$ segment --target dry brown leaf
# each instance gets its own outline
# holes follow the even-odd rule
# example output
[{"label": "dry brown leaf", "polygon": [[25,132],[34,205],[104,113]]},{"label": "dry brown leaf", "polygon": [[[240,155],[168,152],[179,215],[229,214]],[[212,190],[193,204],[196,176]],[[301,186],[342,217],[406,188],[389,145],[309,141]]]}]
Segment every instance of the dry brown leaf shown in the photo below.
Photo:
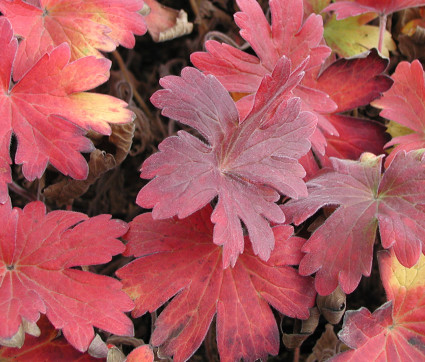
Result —
[{"label": "dry brown leaf", "polygon": [[48,187],[43,192],[44,196],[50,199],[54,199],[59,206],[71,204],[74,199],[84,194],[93,183],[105,172],[116,166],[114,156],[98,149],[96,149],[90,154],[89,169],[89,173],[86,180],[76,180],[68,178],[64,179],[59,182]]},{"label": "dry brown leaf", "polygon": [[108,141],[114,145],[115,145],[116,149],[114,153],[115,161],[116,165],[121,164],[128,154],[132,145],[132,142],[135,130],[135,123],[128,123],[126,124],[119,124],[111,125],[112,133],[109,137]]},{"label": "dry brown leaf", "polygon": [[7,347],[16,348],[20,348],[24,345],[25,337],[26,333],[27,333],[35,337],[39,337],[41,333],[40,329],[35,322],[30,322],[25,319],[23,319],[16,334],[10,338],[6,339],[0,338],[0,345]]},{"label": "dry brown leaf", "polygon": [[296,319],[294,325],[293,333],[283,333],[282,340],[285,346],[289,349],[294,349],[300,347],[305,340],[313,333],[317,327],[319,320],[320,314],[318,309],[315,307],[310,309],[310,317],[306,320],[300,320]]},{"label": "dry brown leaf", "polygon": [[346,307],[346,295],[339,286],[331,294],[326,296],[322,296],[318,295],[316,299],[317,306],[320,312],[326,319],[329,323],[334,324],[338,324],[344,314]]},{"label": "dry brown leaf", "polygon": [[398,42],[398,46],[401,53],[406,56],[408,61],[413,61],[414,59],[418,59],[425,62],[425,29],[421,26],[416,27],[415,31],[412,35],[402,34],[402,28],[408,23],[413,20],[421,18],[420,10],[417,8],[411,8],[402,11],[399,13],[399,17],[397,23],[395,27],[395,33],[398,34],[397,38]]},{"label": "dry brown leaf", "polygon": [[307,362],[319,362],[326,361],[335,355],[349,348],[339,340],[335,334],[333,325],[327,323],[326,327],[326,331],[322,335],[317,341],[315,346],[313,347],[313,351],[307,359]]}]

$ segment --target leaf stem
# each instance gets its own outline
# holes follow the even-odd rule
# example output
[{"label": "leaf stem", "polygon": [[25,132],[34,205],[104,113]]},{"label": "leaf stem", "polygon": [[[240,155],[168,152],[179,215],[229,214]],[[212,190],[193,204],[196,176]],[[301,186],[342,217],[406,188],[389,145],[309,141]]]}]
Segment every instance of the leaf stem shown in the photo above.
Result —
[{"label": "leaf stem", "polygon": [[381,54],[382,52],[382,48],[383,46],[385,33],[387,20],[387,15],[385,14],[381,14],[379,17],[379,33],[378,50]]},{"label": "leaf stem", "polygon": [[29,201],[36,201],[37,199],[37,197],[29,192],[25,189],[20,186],[14,182],[12,180],[12,182],[8,184],[9,189],[16,194],[28,200]]},{"label": "leaf stem", "polygon": [[112,53],[118,64],[120,69],[123,73],[124,77],[129,84],[131,85],[134,97],[135,98],[137,102],[150,119],[152,119],[152,115],[148,107],[138,92],[132,81],[126,66],[121,56],[117,50],[116,50],[112,52]]},{"label": "leaf stem", "polygon": [[295,348],[293,358],[293,362],[299,362],[300,356],[300,347],[296,347],[298,348]]}]

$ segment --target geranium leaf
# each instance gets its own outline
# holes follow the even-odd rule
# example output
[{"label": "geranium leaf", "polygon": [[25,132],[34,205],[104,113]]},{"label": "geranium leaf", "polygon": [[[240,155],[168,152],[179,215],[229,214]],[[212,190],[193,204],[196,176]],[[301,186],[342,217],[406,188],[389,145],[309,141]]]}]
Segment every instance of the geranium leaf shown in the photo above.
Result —
[{"label": "geranium leaf", "polygon": [[350,293],[357,287],[362,275],[370,276],[376,230],[379,224],[382,247],[393,249],[399,261],[407,267],[413,266],[425,250],[422,234],[425,232],[424,193],[425,181],[425,161],[422,155],[423,151],[413,151],[408,153],[402,152],[398,153],[382,177],[381,168],[382,156],[365,154],[360,161],[332,159],[333,168],[312,179],[307,184],[310,195],[305,199],[291,201],[281,207],[287,216],[298,225],[324,205],[342,205],[312,235],[302,250],[307,253],[300,264],[299,270],[302,275],[308,275],[316,272],[316,290],[323,295],[331,293],[339,284],[346,293]]},{"label": "geranium leaf", "polygon": [[40,6],[32,5],[22,0],[0,0],[0,11],[9,19],[12,24],[15,34],[21,38],[15,63],[13,76],[15,81],[19,80],[28,69],[39,59],[53,48],[65,42],[69,44],[71,51],[71,61],[87,56],[103,57],[99,51],[112,51],[120,44],[131,49],[135,44],[134,34],[143,35],[147,29],[142,16],[137,13],[143,6],[143,0],[40,0]]},{"label": "geranium leaf", "polygon": [[126,123],[132,121],[133,113],[125,108],[128,104],[118,99],[107,95],[83,92],[104,83],[109,77],[110,60],[87,57],[69,63],[70,49],[65,43],[52,50],[50,54],[45,54],[25,75],[19,82],[11,87],[11,72],[14,65],[13,61],[17,46],[17,41],[13,36],[10,22],[5,18],[0,16],[0,47],[3,51],[0,63],[0,140],[0,202],[4,203],[7,199],[6,184],[11,182],[9,148],[12,131],[17,138],[18,144],[15,159],[16,163],[23,164],[22,170],[24,177],[31,181],[42,175],[49,162],[64,174],[77,179],[87,178],[87,163],[80,153],[92,150],[93,146],[89,140],[84,137],[85,131],[91,129],[105,135],[111,132],[109,123]]},{"label": "geranium leaf", "polygon": [[279,334],[274,316],[268,304],[287,316],[305,319],[309,316],[308,308],[314,304],[315,293],[312,279],[300,276],[290,265],[296,265],[302,257],[300,249],[305,239],[291,237],[292,228],[286,225],[272,228],[276,239],[276,246],[268,262],[264,262],[254,255],[248,243],[244,251],[233,268],[223,269],[221,263],[223,249],[213,244],[213,225],[210,221],[212,208],[208,206],[185,219],[154,220],[149,212],[135,218],[130,224],[130,230],[125,237],[128,241],[126,255],[134,255],[139,258],[117,271],[124,284],[124,290],[135,300],[136,306],[132,316],[137,317],[149,311],[154,311],[173,297],[157,319],[151,339],[152,344],[159,347],[161,354],[174,357],[175,362],[187,360],[201,344],[215,315],[217,314],[217,340],[220,355],[227,360],[254,360],[267,357],[267,354],[277,354],[279,350]]},{"label": "geranium leaf", "polygon": [[89,355],[87,352],[83,354],[79,352],[66,341],[64,337],[58,337],[58,332],[51,324],[46,317],[42,316],[38,323],[41,333],[40,337],[28,336],[26,338],[23,347],[19,348],[12,348],[0,347],[0,360],[3,362],[8,362],[17,361],[21,362],[42,361],[62,361],[91,362],[102,361]]},{"label": "geranium leaf", "polygon": [[377,154],[382,153],[386,138],[383,126],[376,122],[343,114],[348,111],[367,104],[374,100],[391,87],[393,83],[392,79],[384,73],[389,63],[388,59],[382,58],[374,48],[369,52],[347,59],[340,59],[334,62],[323,71],[315,83],[314,87],[328,94],[338,107],[334,114],[328,115],[327,119],[338,132],[339,136],[326,135],[327,145],[326,156],[317,155],[321,161],[322,165],[330,165],[329,157],[356,159],[365,151]]},{"label": "geranium leaf", "polygon": [[369,12],[375,12],[382,15],[388,15],[392,13],[403,9],[425,5],[425,0],[355,0],[353,1],[339,1],[332,4],[325,8],[323,11],[335,11],[337,19],[341,19],[362,14]]},{"label": "geranium leaf", "polygon": [[355,311],[350,311],[345,314],[343,329],[338,335],[342,341],[354,350],[345,352],[336,356],[332,361],[357,361],[361,360],[376,361],[419,361],[425,359],[425,256],[421,256],[417,264],[410,269],[401,265],[393,252],[381,251],[378,256],[382,281],[386,291],[388,302],[383,305],[372,314],[365,308]]},{"label": "geranium leaf", "polygon": [[[350,110],[346,106],[350,103],[358,106],[367,104],[372,100],[369,96],[378,96],[390,86],[390,79],[382,80],[386,76],[380,75],[385,69],[389,61],[381,58],[376,52],[360,56],[356,59],[337,61],[326,69],[326,76],[317,77],[329,53],[329,48],[323,45],[323,22],[320,16],[312,14],[303,23],[303,0],[293,0],[284,2],[272,0],[269,2],[272,19],[271,26],[267,21],[258,3],[254,0],[239,0],[238,3],[242,11],[235,14],[235,20],[241,29],[241,36],[252,45],[257,57],[225,44],[221,44],[215,41],[207,41],[205,45],[208,52],[197,52],[191,55],[192,62],[205,73],[215,75],[228,91],[249,94],[237,102],[239,112],[243,120],[252,107],[254,97],[263,76],[270,73],[279,55],[285,54],[295,67],[309,56],[303,80],[294,90],[294,95],[300,97],[303,110],[312,111],[318,118],[318,126],[311,139],[313,150],[323,163],[327,163],[327,157],[341,155],[345,158],[357,159],[364,151],[381,153],[385,142],[383,127],[363,120],[351,122],[353,118],[340,115],[333,117],[334,113]],[[346,136],[348,127],[360,134],[340,139],[339,130]],[[313,175],[316,168],[304,163],[308,176]],[[325,150],[329,138],[332,143],[329,152]],[[360,90],[367,85],[367,90],[364,95]],[[340,96],[346,93],[345,97]]]},{"label": "geranium leaf", "polygon": [[[224,44],[213,41],[207,41],[205,45],[208,52],[197,52],[191,55],[191,60],[195,66],[209,74],[215,75],[228,91],[247,93],[256,92],[264,75],[271,73],[278,59],[283,55],[289,58],[294,68],[308,59],[305,70],[306,74],[303,80],[293,93],[301,98],[303,109],[318,112],[318,128],[312,138],[313,145],[320,153],[324,153],[325,141],[322,133],[338,134],[330,123],[320,119],[322,113],[331,113],[337,108],[328,95],[305,84],[306,80],[316,77],[324,60],[330,55],[330,49],[322,44],[323,24],[321,16],[312,13],[303,23],[303,0],[292,0],[284,2],[273,0],[269,1],[272,19],[271,26],[268,22],[261,8],[256,0],[237,0],[241,12],[235,13],[235,22],[240,28],[240,35],[250,43],[259,58]],[[254,97],[245,97],[236,104],[243,120],[252,106]]]},{"label": "geranium leaf", "polygon": [[379,99],[372,102],[373,106],[383,109],[379,115],[391,120],[409,129],[413,133],[396,137],[386,144],[385,147],[396,146],[387,159],[385,165],[388,166],[398,152],[402,150],[408,151],[425,147],[425,143],[424,139],[425,135],[425,89],[424,72],[421,64],[417,59],[411,63],[405,62],[400,62],[392,76],[394,83],[392,87]]},{"label": "geranium leaf", "polygon": [[247,228],[254,250],[263,260],[267,260],[274,245],[274,240],[268,220],[278,224],[284,221],[284,215],[275,203],[279,198],[279,193],[296,198],[301,195],[307,195],[304,181],[305,171],[297,160],[310,149],[309,139],[315,128],[316,120],[310,112],[300,112],[300,101],[293,97],[291,92],[303,76],[302,67],[290,73],[290,61],[283,57],[277,64],[273,74],[265,77],[256,96],[252,110],[244,122],[240,124],[237,110],[231,97],[215,77],[205,75],[194,68],[184,68],[181,77],[169,76],[159,82],[166,88],[155,93],[151,99],[152,103],[162,109],[162,114],[197,129],[208,143],[203,142],[185,131],[179,131],[177,136],[169,137],[159,145],[159,151],[144,162],[141,171],[141,178],[155,178],[139,192],[136,203],[145,208],[153,208],[153,218],[166,218],[176,215],[181,219],[200,209],[218,195],[218,202],[211,218],[215,224],[214,243],[224,246],[223,259],[224,266],[233,265],[244,247],[241,220]]},{"label": "geranium leaf", "polygon": [[9,202],[0,206],[0,215],[3,227],[0,232],[0,338],[4,339],[11,338],[18,330],[23,319],[35,323],[42,312],[57,329],[61,329],[67,341],[80,351],[86,351],[94,335],[93,326],[121,335],[130,335],[134,332],[132,322],[123,312],[132,310],[133,303],[121,290],[121,283],[112,278],[75,269],[75,266],[99,264],[110,261],[112,256],[120,253],[125,249],[123,244],[117,239],[127,231],[126,224],[117,220],[110,220],[110,215],[100,215],[89,219],[85,214],[63,211],[54,211],[46,214],[44,205],[40,202],[32,202],[23,209],[13,208]]}]

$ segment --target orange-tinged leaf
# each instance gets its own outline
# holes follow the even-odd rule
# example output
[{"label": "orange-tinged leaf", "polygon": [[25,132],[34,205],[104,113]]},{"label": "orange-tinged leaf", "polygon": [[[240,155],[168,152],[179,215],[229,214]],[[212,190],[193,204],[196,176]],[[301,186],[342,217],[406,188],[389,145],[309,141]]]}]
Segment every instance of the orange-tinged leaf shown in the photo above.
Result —
[{"label": "orange-tinged leaf", "polygon": [[141,35],[146,32],[146,26],[142,16],[137,13],[143,6],[143,0],[40,0],[40,7],[26,3],[22,0],[0,0],[0,10],[11,22],[16,35],[23,39],[20,42],[14,69],[14,81],[20,79],[27,70],[45,53],[64,42],[68,43],[71,49],[71,61],[86,56],[104,57],[99,51],[112,51],[120,44],[129,48],[134,47],[135,41],[133,34]]},{"label": "orange-tinged leaf", "polygon": [[127,104],[119,99],[107,95],[83,92],[104,83],[109,77],[110,61],[104,58],[86,57],[69,63],[70,51],[67,44],[62,44],[41,58],[15,85],[11,85],[11,73],[14,66],[13,60],[17,49],[17,40],[13,37],[11,25],[6,18],[0,16],[0,47],[2,54],[0,63],[0,203],[4,203],[7,198],[6,184],[11,182],[9,148],[12,131],[17,138],[18,143],[15,162],[23,165],[22,170],[24,176],[29,180],[33,180],[43,174],[48,162],[64,174],[77,179],[86,179],[88,170],[87,163],[80,153],[92,150],[92,144],[84,135],[86,130],[92,129],[102,134],[111,134],[109,123],[126,123],[132,121],[133,113],[126,108]]},{"label": "orange-tinged leaf", "polygon": [[150,346],[148,345],[143,345],[134,349],[127,357],[126,362],[153,362],[154,360],[154,355],[152,350]]},{"label": "orange-tinged leaf", "polygon": [[355,311],[347,312],[342,330],[339,334],[340,339],[354,350],[343,353],[337,356],[332,361],[410,361],[421,361],[425,359],[425,255],[421,256],[417,264],[409,269],[399,264],[394,252],[383,251],[378,254],[382,282],[385,288],[388,301],[372,314],[365,308]]},{"label": "orange-tinged leaf", "polygon": [[132,309],[133,304],[126,294],[121,291],[121,283],[112,278],[76,269],[76,266],[100,264],[110,261],[113,255],[119,254],[126,248],[117,238],[126,233],[127,225],[119,220],[110,220],[110,215],[100,215],[92,218],[80,213],[64,211],[54,211],[46,214],[45,206],[40,202],[32,202],[23,209],[11,208],[11,203],[0,205],[0,217],[2,224],[0,231],[0,338],[9,339],[15,335],[24,319],[33,323],[37,321],[42,312],[56,328],[61,329],[68,342],[80,351],[86,351],[94,336],[93,326],[121,335],[131,335],[133,331],[132,321],[123,313]]},{"label": "orange-tinged leaf", "polygon": [[210,220],[212,208],[208,206],[185,219],[154,220],[151,213],[141,214],[130,223],[130,229],[125,237],[128,241],[126,255],[134,255],[139,258],[117,271],[117,275],[123,280],[125,291],[135,300],[136,306],[132,316],[137,317],[149,311],[154,311],[173,298],[159,315],[151,339],[153,345],[158,346],[162,355],[174,355],[174,361],[185,361],[193,354],[203,341],[213,319],[217,313],[217,340],[219,352],[223,361],[267,359],[267,354],[277,354],[279,350],[279,334],[275,319],[269,305],[288,316],[307,319],[315,296],[312,279],[300,276],[290,265],[297,265],[302,256],[300,249],[305,239],[290,236],[293,228],[286,225],[273,228],[277,244],[267,263],[254,255],[247,241],[244,253],[239,258],[234,268],[222,269],[222,248],[213,243],[213,225]]},{"label": "orange-tinged leaf", "polygon": [[82,353],[78,351],[67,342],[63,336],[58,336],[58,332],[51,324],[46,317],[42,316],[39,321],[38,324],[41,330],[41,334],[39,337],[27,336],[25,342],[24,346],[19,349],[2,347],[0,349],[0,361],[5,362],[24,362],[47,361],[97,362],[105,361],[102,359],[95,358],[86,353]]}]

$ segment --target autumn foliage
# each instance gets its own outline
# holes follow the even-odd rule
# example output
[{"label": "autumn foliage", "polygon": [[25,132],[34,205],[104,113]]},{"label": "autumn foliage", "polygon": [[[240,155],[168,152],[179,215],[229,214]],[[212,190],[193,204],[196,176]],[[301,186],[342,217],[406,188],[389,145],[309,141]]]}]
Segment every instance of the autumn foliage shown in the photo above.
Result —
[{"label": "autumn foliage", "polygon": [[[244,361],[267,360],[269,355],[299,361],[300,355],[308,361],[417,361],[425,359],[425,75],[417,44],[419,37],[406,40],[422,30],[425,1],[236,0],[230,1],[199,0],[191,2],[189,17],[196,17],[194,24],[187,22],[188,14],[151,0],[0,0],[0,346],[0,361],[128,361],[149,362],[163,358],[185,361],[195,355],[203,360]],[[155,57],[155,43],[147,43],[147,30],[154,40],[178,44],[192,64],[175,69],[178,59]],[[137,63],[148,57],[156,72],[143,69]],[[315,331],[324,331],[324,318],[330,323],[320,338],[304,340]]]}]

